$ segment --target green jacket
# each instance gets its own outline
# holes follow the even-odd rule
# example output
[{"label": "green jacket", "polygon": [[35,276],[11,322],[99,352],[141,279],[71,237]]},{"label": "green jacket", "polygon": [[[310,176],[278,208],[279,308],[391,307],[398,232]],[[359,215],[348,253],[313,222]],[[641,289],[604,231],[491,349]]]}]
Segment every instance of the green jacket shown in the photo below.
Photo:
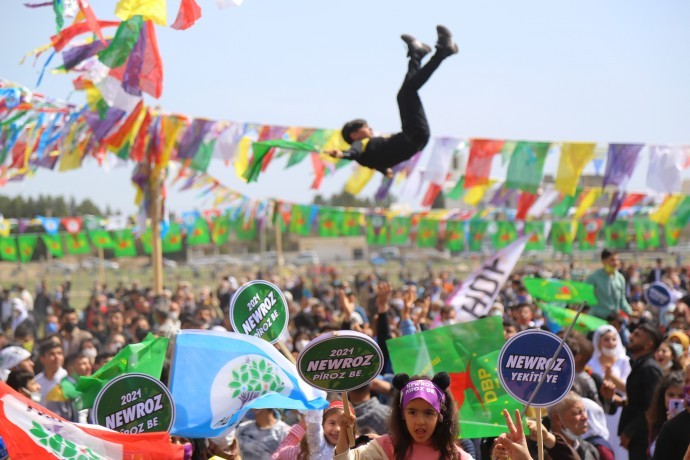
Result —
[{"label": "green jacket", "polygon": [[602,268],[592,273],[585,281],[594,286],[594,292],[597,299],[597,305],[591,308],[591,314],[600,318],[604,319],[612,313],[617,313],[621,310],[628,314],[632,313],[631,308],[626,298],[625,279],[621,273],[616,270],[611,276]]}]

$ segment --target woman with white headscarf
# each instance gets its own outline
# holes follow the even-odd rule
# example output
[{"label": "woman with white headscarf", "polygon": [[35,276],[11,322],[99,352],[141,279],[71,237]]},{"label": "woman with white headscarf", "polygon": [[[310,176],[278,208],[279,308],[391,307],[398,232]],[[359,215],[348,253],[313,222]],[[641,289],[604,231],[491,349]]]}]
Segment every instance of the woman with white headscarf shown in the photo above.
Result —
[{"label": "woman with white headscarf", "polygon": [[[619,334],[613,326],[609,325],[598,327],[594,334],[593,339],[594,354],[588,364],[594,373],[601,375],[604,379],[612,381],[616,387],[616,391],[619,396],[624,396],[626,381],[631,371],[629,359],[622,344]],[[607,425],[609,430],[609,436],[608,440],[614,450],[616,460],[628,460],[628,452],[620,444],[620,439],[617,433],[621,411],[621,407],[617,407],[615,414],[606,414]]]}]

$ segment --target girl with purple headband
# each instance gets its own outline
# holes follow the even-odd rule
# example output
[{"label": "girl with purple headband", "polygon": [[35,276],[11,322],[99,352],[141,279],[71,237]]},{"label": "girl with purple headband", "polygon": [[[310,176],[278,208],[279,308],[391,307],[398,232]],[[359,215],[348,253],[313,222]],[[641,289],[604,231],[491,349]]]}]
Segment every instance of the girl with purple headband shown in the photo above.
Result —
[{"label": "girl with purple headband", "polygon": [[393,385],[397,391],[392,399],[392,409],[389,421],[389,434],[377,438],[373,441],[356,449],[350,450],[346,433],[348,428],[355,425],[355,415],[343,413],[339,418],[340,431],[333,460],[405,460],[412,459],[471,460],[471,456],[456,445],[459,431],[456,404],[448,388],[450,384],[450,377],[444,371],[430,379],[424,376],[415,376],[411,378],[406,374],[397,374],[393,380]]}]

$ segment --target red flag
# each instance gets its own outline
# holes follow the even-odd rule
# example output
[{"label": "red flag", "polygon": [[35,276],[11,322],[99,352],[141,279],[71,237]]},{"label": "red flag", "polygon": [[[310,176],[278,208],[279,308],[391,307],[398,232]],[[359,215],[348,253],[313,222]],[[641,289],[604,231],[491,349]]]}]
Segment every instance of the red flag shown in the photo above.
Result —
[{"label": "red flag", "polygon": [[121,148],[127,137],[130,133],[144,107],[142,98],[138,103],[118,130],[107,137],[104,141],[105,144],[117,149]]},{"label": "red flag", "polygon": [[143,160],[146,153],[146,148],[148,144],[147,138],[149,129],[152,122],[152,116],[151,111],[147,109],[144,119],[140,127],[136,137],[129,157],[134,161],[139,162]]},{"label": "red flag", "polygon": [[166,432],[156,432],[140,434],[125,434],[93,425],[83,425],[70,422],[53,413],[13,390],[5,382],[0,382],[0,430],[10,456],[13,460],[84,458],[175,460],[184,458],[184,446],[170,444],[170,435]]},{"label": "red flag", "polygon": [[319,154],[311,153],[310,155],[315,174],[314,180],[311,186],[311,189],[318,190],[320,187],[322,181],[325,174],[325,167],[323,163],[319,158]]},{"label": "red flag", "polygon": [[201,9],[195,1],[196,0],[181,0],[177,16],[175,22],[170,26],[174,29],[179,30],[184,30],[192,26],[201,16]]},{"label": "red flag", "polygon": [[646,194],[633,193],[629,193],[631,194],[627,194],[620,207],[621,210],[635,205],[645,198]]},{"label": "red flag", "polygon": [[503,148],[504,141],[489,140],[481,139],[471,139],[470,152],[467,166],[465,176],[464,188],[467,189],[479,185],[484,185],[488,184],[491,167],[494,155],[498,153]]},{"label": "red flag", "polygon": [[[88,22],[84,21],[75,24],[62,30],[60,33],[51,37],[51,41],[56,52],[60,52],[73,38],[92,30]],[[97,21],[99,28],[112,27],[120,26],[120,21]]]},{"label": "red flag", "polygon": [[90,5],[88,0],[78,0],[78,4],[81,11],[85,19],[88,26],[91,30],[104,45],[106,45],[106,42],[101,30],[101,27],[97,18],[93,10]]},{"label": "red flag", "polygon": [[67,232],[71,234],[75,234],[82,230],[82,218],[78,217],[68,217],[62,219],[61,222],[65,228]]},{"label": "red flag", "polygon": [[523,191],[520,196],[518,200],[517,207],[516,220],[524,220],[526,217],[529,210],[536,200],[538,195]]},{"label": "red flag", "polygon": [[[145,34],[146,44],[145,42],[144,58],[139,77],[139,85],[141,90],[156,98],[160,98],[162,93],[163,73],[163,63],[158,48],[157,39],[155,31],[155,27],[152,21],[146,21],[140,33]],[[108,74],[121,81],[123,80],[126,67],[126,63],[112,70]]]},{"label": "red flag", "polygon": [[422,206],[429,207],[432,205],[437,196],[440,192],[442,188],[440,185],[434,183],[430,183],[422,202]]}]

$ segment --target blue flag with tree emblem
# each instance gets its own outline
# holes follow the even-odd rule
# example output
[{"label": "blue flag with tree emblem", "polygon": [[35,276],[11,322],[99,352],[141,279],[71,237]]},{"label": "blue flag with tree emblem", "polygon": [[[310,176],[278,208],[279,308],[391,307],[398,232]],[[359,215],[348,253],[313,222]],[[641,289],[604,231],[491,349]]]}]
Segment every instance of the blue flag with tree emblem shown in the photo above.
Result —
[{"label": "blue flag with tree emblem", "polygon": [[171,370],[170,387],[176,409],[176,417],[171,434],[193,438],[217,437],[229,429],[236,427],[250,409],[279,408],[305,410],[322,409],[328,406],[325,393],[309,386],[301,380],[295,366],[267,341],[251,336],[230,332],[191,330],[183,330],[176,337],[173,361]]}]

